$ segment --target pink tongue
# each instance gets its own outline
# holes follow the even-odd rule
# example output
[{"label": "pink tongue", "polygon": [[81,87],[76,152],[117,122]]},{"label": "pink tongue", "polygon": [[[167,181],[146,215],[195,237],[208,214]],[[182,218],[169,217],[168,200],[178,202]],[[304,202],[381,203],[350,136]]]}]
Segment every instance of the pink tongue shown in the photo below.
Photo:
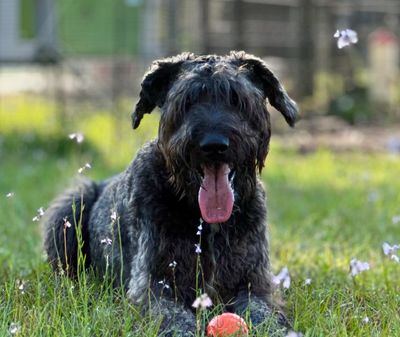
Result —
[{"label": "pink tongue", "polygon": [[199,191],[198,200],[202,217],[206,222],[211,224],[216,223],[222,223],[227,221],[231,217],[234,199],[233,191],[230,185],[228,177],[230,170],[228,165],[224,164],[217,168],[213,167],[204,167],[204,177]]}]

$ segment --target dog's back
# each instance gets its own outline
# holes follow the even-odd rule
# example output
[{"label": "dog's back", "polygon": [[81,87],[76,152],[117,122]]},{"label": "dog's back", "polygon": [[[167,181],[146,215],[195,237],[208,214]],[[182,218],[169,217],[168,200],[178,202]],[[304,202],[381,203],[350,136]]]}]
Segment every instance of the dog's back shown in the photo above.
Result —
[{"label": "dog's back", "polygon": [[88,179],[80,179],[73,189],[68,190],[51,203],[50,207],[46,211],[43,221],[44,231],[44,246],[49,261],[54,269],[64,270],[68,275],[75,275],[77,271],[79,255],[83,257],[82,262],[84,268],[90,264],[88,223],[90,211],[102,189],[106,183],[98,184]]}]

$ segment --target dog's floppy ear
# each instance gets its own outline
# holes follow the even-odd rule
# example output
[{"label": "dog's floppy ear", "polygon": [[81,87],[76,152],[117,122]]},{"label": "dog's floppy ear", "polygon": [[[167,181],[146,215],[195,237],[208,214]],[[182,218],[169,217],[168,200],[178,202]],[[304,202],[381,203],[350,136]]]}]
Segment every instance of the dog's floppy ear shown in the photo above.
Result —
[{"label": "dog's floppy ear", "polygon": [[238,66],[246,68],[249,72],[250,79],[260,88],[272,106],[281,112],[288,124],[293,127],[296,121],[298,110],[296,103],[290,98],[285,90],[282,86],[277,78],[267,67],[264,61],[252,55],[250,55],[244,52],[232,52],[231,56],[238,64]]},{"label": "dog's floppy ear", "polygon": [[194,58],[194,55],[190,53],[183,53],[173,57],[159,60],[153,62],[149,70],[145,75],[141,84],[141,88],[139,100],[136,105],[134,110],[131,115],[132,121],[132,126],[135,130],[139,125],[141,120],[146,113],[151,113],[156,106],[161,107],[164,103],[169,90],[173,82],[179,74],[182,64],[186,61]]}]

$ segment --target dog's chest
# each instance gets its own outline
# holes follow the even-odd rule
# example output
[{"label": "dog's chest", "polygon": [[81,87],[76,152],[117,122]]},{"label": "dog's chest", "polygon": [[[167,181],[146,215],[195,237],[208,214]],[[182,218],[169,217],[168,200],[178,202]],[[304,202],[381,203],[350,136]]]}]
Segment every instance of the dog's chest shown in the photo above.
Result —
[{"label": "dog's chest", "polygon": [[244,259],[237,250],[239,239],[227,231],[226,225],[213,225],[203,224],[203,229],[198,231],[199,235],[190,239],[176,236],[174,240],[163,240],[164,243],[169,242],[171,244],[160,246],[160,260],[167,258],[167,261],[176,261],[176,266],[173,270],[166,264],[162,274],[158,275],[158,278],[167,280],[172,284],[176,284],[178,291],[186,295],[193,293],[184,301],[190,304],[196,296],[196,292],[205,292],[213,297],[222,299],[225,303],[234,295],[235,291],[239,285],[239,281],[243,280],[243,272],[246,268]]}]

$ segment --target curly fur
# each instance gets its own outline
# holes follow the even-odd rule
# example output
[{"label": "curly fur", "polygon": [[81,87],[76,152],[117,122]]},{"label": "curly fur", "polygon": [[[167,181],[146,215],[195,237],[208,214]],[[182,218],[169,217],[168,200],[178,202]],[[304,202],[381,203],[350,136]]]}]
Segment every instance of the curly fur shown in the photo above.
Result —
[{"label": "curly fur", "polygon": [[[196,297],[195,287],[196,283],[216,301],[223,303],[228,311],[242,313],[248,309],[254,326],[273,321],[271,332],[279,331],[281,325],[287,324],[272,302],[266,218],[265,193],[256,173],[262,170],[267,155],[271,131],[269,114],[266,105],[266,99],[281,112],[290,125],[294,125],[297,107],[262,60],[242,52],[233,52],[227,56],[198,56],[187,53],[154,62],[143,80],[140,98],[132,115],[132,126],[137,129],[144,114],[149,113],[157,106],[162,110],[158,138],[146,145],[123,173],[102,183],[85,181],[56,200],[49,209],[45,222],[45,249],[53,266],[61,266],[72,274],[76,272],[78,248],[75,229],[64,229],[64,218],[72,219],[80,224],[84,242],[82,252],[86,258],[86,264],[103,276],[110,267],[116,285],[125,287],[130,300],[164,317],[159,336],[194,336],[196,323],[191,305]],[[197,256],[193,246],[198,242],[197,229],[201,215],[197,200],[202,178],[202,166],[228,163],[235,173],[232,183],[235,195],[234,209],[228,221],[222,224],[203,224],[200,260],[203,275],[196,281]],[[229,149],[217,155],[205,155],[198,143],[206,132],[214,132],[229,139]],[[170,285],[170,289],[162,289],[161,280]],[[147,302],[149,290],[156,300]],[[70,208],[74,202],[77,210],[74,216]],[[174,270],[168,265],[173,261],[178,262]],[[112,244],[104,243],[107,238],[112,240]],[[73,219],[81,213],[83,219]],[[118,219],[110,217],[114,211]]]}]

